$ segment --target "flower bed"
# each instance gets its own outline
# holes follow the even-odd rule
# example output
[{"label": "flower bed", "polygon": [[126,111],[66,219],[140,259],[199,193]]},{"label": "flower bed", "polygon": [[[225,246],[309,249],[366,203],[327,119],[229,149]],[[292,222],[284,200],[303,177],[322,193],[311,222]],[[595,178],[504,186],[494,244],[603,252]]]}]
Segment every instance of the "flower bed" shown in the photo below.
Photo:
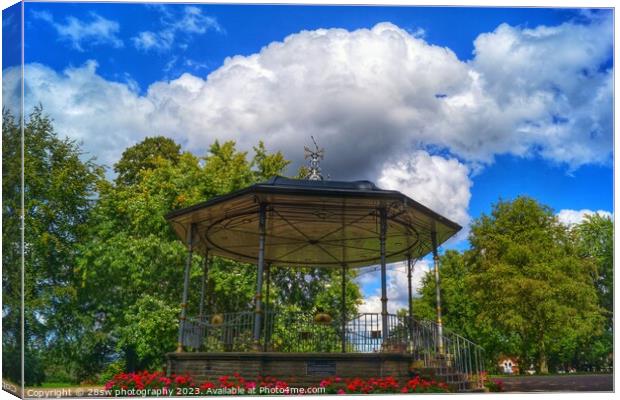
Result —
[{"label": "flower bed", "polygon": [[490,392],[503,392],[504,390],[503,382],[501,380],[495,379],[490,379],[485,382],[484,383],[485,388]]},{"label": "flower bed", "polygon": [[445,383],[422,379],[418,376],[408,381],[402,386],[393,377],[379,378],[370,378],[365,380],[360,378],[347,379],[337,378],[329,378],[322,381],[319,385],[326,389],[326,393],[337,394],[371,394],[394,393],[439,393],[448,392],[449,388]]},{"label": "flower bed", "polygon": [[503,392],[504,390],[504,386],[502,381],[498,379],[490,379],[487,374],[487,373],[483,371],[480,375],[483,385],[486,390],[490,392]]},{"label": "flower bed", "polygon": [[364,379],[358,378],[343,379],[338,377],[326,378],[319,385],[316,391],[298,392],[291,388],[287,382],[273,377],[260,377],[256,380],[246,379],[237,373],[220,377],[215,381],[194,382],[190,375],[176,375],[166,376],[161,372],[152,372],[144,371],[137,373],[123,373],[115,375],[105,386],[105,396],[168,396],[199,395],[203,396],[216,395],[267,394],[369,394],[392,393],[437,393],[448,392],[448,386],[444,383],[431,380],[426,380],[419,377],[414,378],[401,385],[393,377]]},{"label": "flower bed", "polygon": [[159,371],[151,373],[146,371],[135,373],[121,373],[114,376],[112,380],[108,381],[104,387],[104,391],[110,391],[110,394],[118,396],[139,395],[160,395],[167,396],[181,394],[187,389],[197,387],[189,375],[177,375],[165,376],[163,372]]}]

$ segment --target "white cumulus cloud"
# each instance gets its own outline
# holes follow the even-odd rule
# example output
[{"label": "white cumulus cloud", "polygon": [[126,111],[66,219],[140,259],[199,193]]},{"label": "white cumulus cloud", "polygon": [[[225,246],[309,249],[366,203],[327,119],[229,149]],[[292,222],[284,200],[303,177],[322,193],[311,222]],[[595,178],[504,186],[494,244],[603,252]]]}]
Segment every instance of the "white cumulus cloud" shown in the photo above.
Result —
[{"label": "white cumulus cloud", "polygon": [[595,211],[587,209],[576,210],[570,209],[562,209],[557,215],[560,222],[564,224],[569,226],[578,224],[582,222],[587,215],[592,215],[597,214],[600,216],[609,218],[613,219],[613,215],[610,211],[600,210]]},{"label": "white cumulus cloud", "polygon": [[[45,110],[54,120],[54,127],[58,133],[83,142],[83,149],[88,152],[87,156],[97,155],[98,161],[111,165],[118,160],[124,148],[132,145],[146,136],[156,134],[159,130],[154,130],[148,119],[154,109],[152,102],[138,95],[134,84],[113,82],[108,81],[96,74],[97,63],[93,61],[79,68],[68,68],[60,74],[42,64],[30,64],[26,66],[24,74],[26,109],[41,103]],[[11,110],[19,110],[18,101],[20,72],[18,68],[10,68],[4,71],[3,82],[3,103]]]},{"label": "white cumulus cloud", "polygon": [[470,217],[468,213],[468,208],[471,195],[470,189],[472,185],[469,175],[469,168],[454,158],[446,158],[436,155],[430,155],[428,152],[421,150],[411,152],[408,157],[396,162],[389,162],[384,165],[377,183],[381,187],[387,189],[398,190],[419,202],[465,227],[469,224]]},{"label": "white cumulus cloud", "polygon": [[[214,139],[236,140],[241,149],[250,149],[261,138],[270,149],[278,149],[294,160],[294,168],[302,162],[302,147],[313,134],[327,150],[323,168],[333,179],[378,178],[389,168],[411,170],[428,159],[415,149],[454,155],[470,168],[481,168],[498,154],[535,155],[576,168],[586,163],[606,164],[611,160],[612,68],[606,64],[611,56],[611,19],[594,19],[585,24],[567,23],[558,26],[527,29],[505,25],[476,39],[474,59],[462,62],[449,48],[436,46],[390,23],[380,23],[367,30],[321,29],[293,34],[278,42],[272,42],[253,55],[228,57],[220,67],[204,78],[186,73],[174,80],[154,82],[143,95],[127,83],[107,81],[98,74],[93,63],[59,72],[37,64],[26,65],[27,104],[42,104],[55,120],[59,132],[83,138],[87,149],[101,155],[104,162],[113,163],[127,145],[138,141],[146,135],[165,134],[184,144],[187,149],[202,153]],[[468,195],[455,188],[457,212],[451,216],[459,222],[467,221],[462,207]],[[454,161],[456,174],[463,182],[463,166]],[[187,25],[197,33],[204,24]],[[143,41],[157,40],[146,34]],[[2,92],[12,93],[9,84]],[[198,18],[191,11],[188,18]],[[425,194],[416,192],[415,199]]]},{"label": "white cumulus cloud", "polygon": [[[387,281],[388,313],[396,313],[399,309],[408,309],[408,284],[406,262],[390,264],[386,275]],[[374,281],[380,286],[364,298],[363,302],[358,308],[359,313],[381,313],[381,306],[380,271],[376,268],[371,273],[367,272],[360,275],[357,279],[361,286],[364,287]],[[421,259],[415,263],[412,275],[412,296],[417,298],[424,276],[433,269],[426,259]]]}]

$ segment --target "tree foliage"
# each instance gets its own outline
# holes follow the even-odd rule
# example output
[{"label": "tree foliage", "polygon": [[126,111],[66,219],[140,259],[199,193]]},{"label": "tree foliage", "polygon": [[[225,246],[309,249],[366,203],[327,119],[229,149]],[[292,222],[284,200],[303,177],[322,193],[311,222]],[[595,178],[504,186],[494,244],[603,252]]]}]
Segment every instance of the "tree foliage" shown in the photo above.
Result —
[{"label": "tree foliage", "polygon": [[[461,254],[450,250],[441,257],[442,306],[444,323],[455,331],[462,333],[484,346],[491,365],[502,354],[518,356],[524,368],[534,363],[540,372],[547,373],[550,361],[554,369],[566,364],[575,365],[581,349],[594,336],[601,335],[603,325],[602,312],[593,279],[600,261],[584,256],[583,248],[590,245],[576,245],[575,233],[559,222],[550,209],[527,197],[520,197],[512,201],[500,201],[494,205],[490,215],[483,215],[472,223],[469,240],[472,247]],[[418,314],[431,318],[435,304],[434,281],[429,275],[423,282],[422,297],[414,304]]]},{"label": "tree foliage", "polygon": [[[289,163],[281,152],[269,152],[261,141],[253,149],[252,154],[237,149],[234,142],[214,142],[207,153],[200,156],[181,150],[181,146],[165,136],[151,137],[125,150],[114,169],[118,176],[112,182],[104,177],[103,168],[81,152],[79,143],[58,137],[51,121],[38,106],[28,118],[24,130],[25,248],[20,242],[21,184],[21,127],[9,113],[3,110],[3,374],[19,383],[21,274],[22,250],[25,264],[26,384],[38,384],[44,379],[86,381],[123,369],[162,368],[165,352],[174,350],[187,250],[164,218],[167,213],[239,189],[283,172]],[[613,251],[613,221],[594,215],[572,229],[561,225],[550,209],[528,198],[496,203],[490,215],[483,215],[472,224],[469,251],[448,251],[440,258],[444,322],[449,328],[484,345],[490,360],[502,353],[517,354],[524,363],[535,361],[541,371],[562,365],[592,366],[607,362],[612,347]],[[314,268],[272,268],[269,308],[281,310],[286,315],[323,311],[338,319],[342,307],[340,271]],[[210,268],[206,312],[210,313],[252,310],[256,281],[256,266],[213,257]],[[424,279],[420,297],[413,305],[417,317],[433,319],[435,307],[434,279],[429,275]],[[190,270],[189,315],[197,315],[204,257],[197,253]],[[348,271],[344,308],[348,316],[355,313],[362,297],[353,271]]]},{"label": "tree foliage", "polygon": [[598,335],[594,335],[588,340],[579,344],[577,352],[569,362],[581,369],[601,368],[607,368],[612,365],[613,343],[613,221],[608,217],[597,214],[586,216],[582,222],[573,228],[573,233],[579,254],[586,259],[590,260],[597,267],[593,273],[593,278],[599,301],[605,319],[604,328]]},{"label": "tree foliage", "polygon": [[181,155],[180,145],[176,144],[172,139],[161,136],[155,137],[148,137],[138,144],[128,148],[124,151],[120,160],[114,165],[114,170],[117,174],[116,185],[130,185],[137,182],[140,177],[142,172],[150,170],[159,166],[162,159],[174,164],[178,163]]},{"label": "tree foliage", "polygon": [[[144,156],[152,146],[152,139],[148,139],[123,153],[143,162],[132,162],[131,168],[138,176],[126,176],[121,183],[102,185],[98,202],[91,214],[90,241],[80,248],[81,291],[85,306],[93,315],[97,315],[99,323],[96,329],[107,336],[113,350],[109,356],[124,364],[128,370],[162,367],[165,360],[165,353],[174,350],[177,336],[170,328],[177,319],[183,284],[183,270],[187,255],[186,247],[175,235],[165,218],[167,213],[244,187],[281,173],[288,163],[281,153],[269,153],[261,142],[257,145],[251,158],[247,152],[238,151],[234,142],[214,143],[206,156],[198,157],[188,152],[182,152],[176,157],[150,157]],[[244,311],[251,311],[257,277],[255,266],[214,257],[210,266],[206,313]],[[202,274],[203,255],[195,254],[190,274],[189,315],[197,315]],[[159,309],[158,321],[167,325],[158,329],[147,309]],[[322,292],[328,281],[318,280],[318,292]],[[277,294],[279,281],[275,280],[272,288]],[[119,163],[125,163],[125,155]]]},{"label": "tree foliage", "polygon": [[[37,107],[28,117],[24,129],[24,220],[25,306],[25,350],[34,364],[25,368],[34,371],[39,358],[65,356],[77,352],[76,346],[82,346],[88,337],[78,330],[71,329],[72,325],[81,323],[86,317],[80,313],[76,290],[77,277],[75,273],[77,249],[85,238],[89,212],[92,207],[98,184],[103,176],[103,169],[90,160],[84,161],[78,144],[68,139],[60,139],[54,130],[50,119]],[[7,173],[3,178],[3,247],[3,266],[9,275],[2,281],[8,297],[3,308],[3,324],[9,327],[7,331],[14,331],[19,320],[16,316],[19,312],[15,300],[15,284],[20,282],[14,272],[20,270],[20,248],[16,243],[15,236],[18,231],[21,192],[19,188],[21,180],[17,171],[21,171],[20,140],[20,128],[8,112],[3,112],[3,167]],[[37,378],[32,383],[39,381],[43,374],[35,374]],[[50,348],[56,349],[59,353],[44,351]]]}]

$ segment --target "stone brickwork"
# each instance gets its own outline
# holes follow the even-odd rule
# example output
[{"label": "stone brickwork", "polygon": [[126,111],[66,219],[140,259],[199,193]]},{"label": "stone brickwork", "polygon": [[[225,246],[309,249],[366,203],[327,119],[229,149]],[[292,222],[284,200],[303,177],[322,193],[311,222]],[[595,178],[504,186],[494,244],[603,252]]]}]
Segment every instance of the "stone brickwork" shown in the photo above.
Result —
[{"label": "stone brickwork", "polygon": [[[239,353],[235,352],[217,353],[171,353],[167,354],[168,362],[168,373],[182,374],[187,373],[193,377],[195,381],[214,380],[223,375],[231,375],[236,372],[247,379],[254,379],[260,376],[273,376],[284,380],[291,385],[299,386],[316,385],[327,376],[336,375],[345,378],[359,377],[363,378],[391,376],[400,381],[404,381],[411,377],[410,367],[413,360],[411,355],[394,353],[285,353],[257,352]],[[335,374],[331,373],[335,367]]]}]

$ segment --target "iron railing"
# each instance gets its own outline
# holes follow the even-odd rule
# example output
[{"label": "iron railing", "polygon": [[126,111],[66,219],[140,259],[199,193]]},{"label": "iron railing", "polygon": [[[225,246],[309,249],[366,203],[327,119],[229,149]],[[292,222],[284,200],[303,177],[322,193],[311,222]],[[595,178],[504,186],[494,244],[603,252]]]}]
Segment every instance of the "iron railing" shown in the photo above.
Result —
[{"label": "iron railing", "polygon": [[484,383],[484,351],[482,347],[444,327],[440,327],[434,322],[426,320],[421,321],[413,320],[410,326],[410,348],[414,358],[427,368],[435,368],[438,375],[442,376],[446,382],[455,386],[461,390],[477,388],[482,388]]},{"label": "iron railing", "polygon": [[207,351],[234,351],[241,352],[259,349],[265,351],[298,353],[303,352],[351,352],[359,353],[388,352],[411,354],[418,368],[431,368],[447,383],[461,390],[481,388],[483,384],[483,349],[471,341],[445,328],[441,329],[435,322],[424,320],[411,320],[406,316],[390,314],[387,317],[388,326],[386,339],[382,337],[382,315],[378,313],[363,313],[347,319],[344,324],[337,318],[326,321],[316,321],[314,314],[305,312],[271,311],[264,314],[260,344],[253,342],[254,312],[245,312],[214,314],[199,318],[188,318],[185,322],[183,344],[196,350]]}]

